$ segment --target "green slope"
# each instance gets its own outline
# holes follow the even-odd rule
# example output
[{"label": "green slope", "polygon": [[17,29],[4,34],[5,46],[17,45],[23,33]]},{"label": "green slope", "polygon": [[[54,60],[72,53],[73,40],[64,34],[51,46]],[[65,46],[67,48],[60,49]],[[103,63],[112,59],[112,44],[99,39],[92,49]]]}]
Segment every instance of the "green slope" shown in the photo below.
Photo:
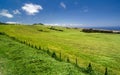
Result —
[{"label": "green slope", "polygon": [[49,56],[49,55],[45,54],[47,53],[41,50],[37,50],[20,43],[16,42],[5,36],[1,35],[0,36],[0,75],[84,75],[80,70],[73,65],[69,63],[61,62],[57,61]]},{"label": "green slope", "polygon": [[94,70],[98,71],[102,73],[104,73],[105,67],[108,67],[108,71],[110,75],[120,75],[120,45],[120,35],[118,34],[113,34],[95,33],[86,33],[80,32],[80,29],[72,29],[60,27],[55,27],[55,29],[62,29],[63,31],[63,32],[50,29],[50,26],[31,26],[13,25],[5,25],[7,26],[1,25],[0,28],[0,32],[4,32],[10,36],[15,37],[20,40],[25,41],[29,43],[37,46],[41,46],[43,48],[48,48],[52,51],[54,51],[59,54],[57,54],[58,56],[61,51],[62,55],[62,59],[64,59],[64,60],[68,57],[70,58],[71,62],[75,63],[75,59],[78,58],[78,64],[82,67],[83,67],[87,66],[89,62],[91,62],[93,66]]}]

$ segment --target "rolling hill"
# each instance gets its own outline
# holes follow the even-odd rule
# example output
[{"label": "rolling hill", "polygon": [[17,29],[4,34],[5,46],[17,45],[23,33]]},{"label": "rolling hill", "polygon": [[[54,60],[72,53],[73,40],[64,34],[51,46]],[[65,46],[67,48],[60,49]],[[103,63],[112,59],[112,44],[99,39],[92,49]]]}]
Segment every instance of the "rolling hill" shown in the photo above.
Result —
[{"label": "rolling hill", "polygon": [[[83,67],[85,68],[90,62],[92,65],[93,70],[96,72],[96,75],[104,74],[106,66],[108,69],[108,71],[109,75],[119,75],[120,73],[120,45],[119,47],[120,41],[120,36],[119,34],[115,34],[97,33],[85,33],[80,30],[82,29],[67,28],[63,27],[51,26],[53,27],[49,26],[33,25],[35,26],[29,25],[0,25],[0,32],[3,32],[10,37],[14,37],[16,39],[24,42],[28,44],[32,44],[34,46],[38,48],[39,47],[42,49],[47,50],[48,48],[51,52],[55,52],[58,58],[61,52],[61,57],[63,61],[66,61],[67,57],[73,65],[76,61],[76,57],[78,66]],[[32,54],[32,51],[30,55],[34,54],[34,51]],[[63,71],[59,72],[58,75]],[[42,57],[40,56],[38,54],[38,57]],[[74,73],[73,75],[78,75]],[[28,51],[30,50],[28,49],[27,49]],[[45,54],[44,52],[43,56]],[[35,55],[36,56],[37,58],[37,55]],[[47,57],[46,60],[47,62]],[[63,70],[65,70],[64,68]],[[76,69],[75,71],[77,71]],[[68,70],[67,72],[69,72]],[[26,56],[27,58],[27,55]]]}]

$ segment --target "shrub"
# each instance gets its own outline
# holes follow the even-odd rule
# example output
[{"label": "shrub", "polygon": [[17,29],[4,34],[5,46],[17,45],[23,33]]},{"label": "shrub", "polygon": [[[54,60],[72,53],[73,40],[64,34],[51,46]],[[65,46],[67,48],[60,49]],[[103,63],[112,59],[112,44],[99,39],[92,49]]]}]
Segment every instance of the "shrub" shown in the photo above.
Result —
[{"label": "shrub", "polygon": [[0,32],[0,35],[5,35],[5,33],[4,32]]},{"label": "shrub", "polygon": [[64,31],[60,29],[57,29],[53,26],[52,25],[49,29],[62,32]]},{"label": "shrub", "polygon": [[31,45],[32,48],[35,48],[33,47],[35,46]]},{"label": "shrub", "polygon": [[89,33],[93,31],[93,29],[82,29],[83,32],[88,32]]},{"label": "shrub", "polygon": [[89,28],[91,29],[82,29],[83,32],[94,33],[98,33],[96,32],[101,33],[115,33],[111,30],[105,30],[97,29],[93,29]]},{"label": "shrub", "polygon": [[16,40],[16,38],[14,37],[10,37],[11,39]]},{"label": "shrub", "polygon": [[41,50],[41,46],[39,46],[39,50]]},{"label": "shrub", "polygon": [[37,49],[37,46],[35,44],[35,49]]},{"label": "shrub", "polygon": [[52,57],[56,59],[57,57],[55,52],[53,52]]},{"label": "shrub", "polygon": [[63,30],[59,30],[61,29],[57,30],[63,32]]},{"label": "shrub", "polygon": [[41,29],[37,31],[43,32],[43,30]]},{"label": "shrub", "polygon": [[25,44],[25,41],[23,41],[23,44]]},{"label": "shrub", "polygon": [[50,53],[49,49],[47,49],[47,52],[50,56]]},{"label": "shrub", "polygon": [[89,63],[89,64],[86,71],[87,73],[91,73],[93,71],[91,63]]},{"label": "shrub", "polygon": [[70,63],[70,60],[68,56],[67,58],[67,62]]},{"label": "shrub", "polygon": [[27,45],[31,46],[30,43]]}]

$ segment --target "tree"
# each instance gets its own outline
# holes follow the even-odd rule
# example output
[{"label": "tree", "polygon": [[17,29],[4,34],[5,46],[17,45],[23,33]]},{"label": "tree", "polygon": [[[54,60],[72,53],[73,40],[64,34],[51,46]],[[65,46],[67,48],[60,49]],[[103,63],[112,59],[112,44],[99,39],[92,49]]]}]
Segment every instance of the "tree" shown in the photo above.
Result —
[{"label": "tree", "polygon": [[32,25],[45,25],[42,23],[35,23]]}]

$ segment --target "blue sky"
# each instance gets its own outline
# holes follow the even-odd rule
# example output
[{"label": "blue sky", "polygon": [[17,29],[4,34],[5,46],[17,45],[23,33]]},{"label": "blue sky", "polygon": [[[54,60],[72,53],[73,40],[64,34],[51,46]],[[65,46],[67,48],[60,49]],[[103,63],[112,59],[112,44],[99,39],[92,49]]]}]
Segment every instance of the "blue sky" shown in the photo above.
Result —
[{"label": "blue sky", "polygon": [[30,24],[35,23],[55,24],[57,25],[57,24],[61,25],[68,24],[82,26],[113,26],[120,25],[120,0],[0,0],[0,21],[3,22],[14,23],[14,22]]}]

